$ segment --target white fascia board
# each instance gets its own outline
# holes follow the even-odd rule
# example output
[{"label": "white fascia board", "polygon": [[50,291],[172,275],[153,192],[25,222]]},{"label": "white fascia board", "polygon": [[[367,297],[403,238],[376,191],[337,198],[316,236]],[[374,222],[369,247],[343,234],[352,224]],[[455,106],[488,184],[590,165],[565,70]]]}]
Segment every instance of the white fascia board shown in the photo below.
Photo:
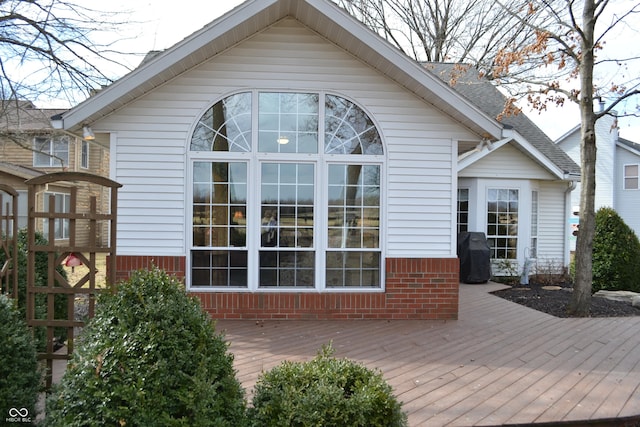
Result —
[{"label": "white fascia board", "polygon": [[487,143],[492,147],[489,149],[484,147],[480,150],[478,150],[469,155],[460,155],[458,165],[458,173],[508,143],[512,141],[517,144],[542,166],[559,179],[564,180],[573,178],[567,175],[543,154],[516,131],[509,129],[505,129],[503,133],[504,138],[498,141]]},{"label": "white fascia board", "polygon": [[[385,40],[362,24],[353,17],[333,3],[328,6],[326,0],[303,0],[308,4],[332,21],[352,34],[362,43],[373,51],[377,53],[403,73],[414,80],[428,90],[435,99],[426,99],[426,101],[433,104],[439,109],[438,103],[433,101],[440,101],[456,110],[463,116],[469,119],[486,132],[488,137],[499,138],[502,133],[503,126],[496,120],[483,112],[455,91],[439,78],[428,71],[422,66]],[[395,80],[400,84],[415,93],[412,89],[402,82]]]},{"label": "white fascia board", "polygon": [[[354,36],[364,51],[378,55],[408,79],[406,83],[397,79],[394,80],[446,113],[455,117],[455,111],[459,115],[456,119],[462,121],[467,120],[483,131],[488,137],[499,138],[502,133],[502,125],[484,113],[423,67],[366,27],[336,5],[326,0],[255,0],[246,2],[199,30],[90,98],[63,114],[62,127],[67,130],[81,126],[88,118],[99,113],[102,117],[147,92],[139,90],[153,78],[164,73],[168,73],[162,82],[156,82],[147,91],[175,77],[174,73],[169,72],[171,67],[185,59],[191,54],[219,37],[238,28],[245,22],[274,5],[280,3],[289,8],[290,14],[295,14],[297,2],[304,2],[338,26]],[[415,88],[424,89],[424,94],[417,93]],[[301,22],[313,28],[313,23],[306,23],[298,17]],[[414,85],[406,84],[412,80]]]},{"label": "white fascia board", "polygon": [[[64,129],[70,129],[80,125],[89,117],[107,108],[121,99],[127,97],[132,100],[138,96],[131,95],[138,88],[148,82],[151,78],[169,70],[172,66],[220,36],[240,25],[245,21],[278,1],[279,0],[263,0],[259,1],[247,1],[218,18],[166,50],[145,64],[139,67],[96,94],[76,106],[63,115],[62,124]],[[176,76],[171,74],[165,80],[165,82]],[[107,113],[118,109],[112,107]]]},{"label": "white fascia board", "polygon": [[640,156],[640,150],[637,150],[625,144],[618,141],[616,142],[616,146],[626,150],[633,154]]}]

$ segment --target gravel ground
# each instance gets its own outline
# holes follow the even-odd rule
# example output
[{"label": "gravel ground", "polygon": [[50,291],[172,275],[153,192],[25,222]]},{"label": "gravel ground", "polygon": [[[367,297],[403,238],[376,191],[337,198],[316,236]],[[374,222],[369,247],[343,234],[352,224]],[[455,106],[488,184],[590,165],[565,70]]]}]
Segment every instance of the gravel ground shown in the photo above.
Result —
[{"label": "gravel ground", "polygon": [[[570,317],[567,313],[567,308],[571,298],[572,288],[566,285],[560,286],[560,289],[550,290],[545,290],[541,286],[534,284],[527,286],[523,286],[517,285],[509,289],[493,292],[494,295],[557,317]],[[591,317],[617,317],[640,316],[640,308],[633,307],[630,303],[618,301],[614,301],[599,297],[592,297],[591,301]]]}]

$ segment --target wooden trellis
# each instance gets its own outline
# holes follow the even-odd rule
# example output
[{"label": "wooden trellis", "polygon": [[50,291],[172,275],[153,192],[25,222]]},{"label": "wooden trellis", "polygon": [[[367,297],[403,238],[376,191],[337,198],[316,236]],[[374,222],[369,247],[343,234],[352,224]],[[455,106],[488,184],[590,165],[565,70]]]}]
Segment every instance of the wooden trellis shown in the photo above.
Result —
[{"label": "wooden trellis", "polygon": [[[122,185],[105,177],[76,172],[60,172],[40,176],[26,181],[28,191],[27,323],[30,327],[46,329],[46,349],[37,356],[45,360],[47,365],[46,387],[51,387],[53,360],[68,360],[74,349],[74,328],[84,327],[84,320],[75,318],[76,303],[88,304],[88,316],[93,318],[96,298],[98,292],[115,289],[117,202],[117,189]],[[38,203],[38,194],[45,186],[60,185],[70,185],[70,201],[68,209],[63,212],[56,208],[54,195],[49,195],[48,210],[44,209],[45,203]],[[108,201],[102,200],[99,204],[95,195],[88,197],[88,203],[79,204],[77,182],[96,184],[103,190]],[[71,257],[85,266],[89,271],[72,283],[61,273],[59,267]],[[101,287],[96,284],[96,254],[105,254],[107,261],[106,283]],[[36,257],[46,257],[48,270],[45,280],[36,274]],[[56,350],[54,340],[55,330],[66,329],[66,346]],[[66,318],[56,318],[55,308],[61,299],[66,303]],[[58,243],[55,234],[56,227],[68,227],[68,237]],[[106,228],[109,238],[107,244],[99,244],[97,235]],[[36,240],[36,230],[45,230],[46,245]],[[36,300],[41,301],[46,298],[46,312],[36,311]],[[81,225],[85,236],[81,243],[77,237]]]},{"label": "wooden trellis", "polygon": [[0,260],[4,260],[0,266],[0,293],[3,293],[13,298],[18,298],[17,244],[18,234],[18,194],[16,190],[9,186],[4,184],[0,184]]}]

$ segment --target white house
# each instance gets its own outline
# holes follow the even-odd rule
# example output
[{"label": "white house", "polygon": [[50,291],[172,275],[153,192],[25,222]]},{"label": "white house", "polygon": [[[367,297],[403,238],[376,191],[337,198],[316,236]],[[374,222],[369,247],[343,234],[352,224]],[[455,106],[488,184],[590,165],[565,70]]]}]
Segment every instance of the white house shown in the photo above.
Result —
[{"label": "white house", "polygon": [[[550,148],[502,122],[376,35],[329,0],[250,0],[145,63],[122,79],[60,116],[55,125],[75,134],[88,125],[111,149],[111,178],[124,185],[118,193],[118,277],[125,278],[131,270],[153,264],[184,277],[188,291],[202,299],[203,307],[219,318],[324,318],[455,319],[458,313],[458,271],[457,246],[458,218],[466,217],[467,229],[489,232],[496,255],[523,261],[534,239],[538,252],[565,260],[566,211],[573,161],[563,165],[545,151]],[[466,211],[458,200],[459,182],[469,201]],[[552,154],[563,153],[550,143]]]},{"label": "white house", "polygon": [[[602,207],[610,207],[617,211],[626,224],[634,230],[636,235],[640,236],[640,187],[639,183],[640,169],[640,144],[619,137],[616,115],[607,115],[596,121],[596,145],[597,149],[596,166],[596,183],[595,206],[596,211]],[[580,125],[576,127],[555,141],[576,163],[580,163]],[[572,211],[574,215],[572,221],[577,224],[577,215],[580,203],[580,184],[572,195]],[[575,238],[572,243],[575,249]]]}]

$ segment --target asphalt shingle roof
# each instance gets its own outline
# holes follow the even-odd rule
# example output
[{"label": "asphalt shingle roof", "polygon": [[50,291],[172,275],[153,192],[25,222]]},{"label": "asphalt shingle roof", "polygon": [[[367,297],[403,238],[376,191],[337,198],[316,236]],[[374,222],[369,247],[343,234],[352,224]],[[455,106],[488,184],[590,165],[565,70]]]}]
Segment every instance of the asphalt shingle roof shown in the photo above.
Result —
[{"label": "asphalt shingle roof", "polygon": [[[430,63],[423,63],[426,69],[446,82],[461,95],[490,117],[495,118],[502,112],[507,98],[488,80],[480,76],[474,68],[451,63]],[[512,128],[520,134],[551,161],[566,173],[580,175],[580,169],[578,165],[523,113],[513,116],[503,117],[500,123]]]}]

